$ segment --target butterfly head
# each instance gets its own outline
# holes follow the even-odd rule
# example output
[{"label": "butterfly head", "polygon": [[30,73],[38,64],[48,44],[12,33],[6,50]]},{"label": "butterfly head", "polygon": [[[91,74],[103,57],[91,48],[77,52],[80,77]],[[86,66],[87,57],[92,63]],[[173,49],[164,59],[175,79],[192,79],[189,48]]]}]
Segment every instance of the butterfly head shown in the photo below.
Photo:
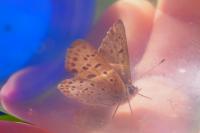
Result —
[{"label": "butterfly head", "polygon": [[131,84],[129,84],[127,85],[128,93],[130,96],[136,96],[134,95],[138,94],[139,90],[139,88]]}]

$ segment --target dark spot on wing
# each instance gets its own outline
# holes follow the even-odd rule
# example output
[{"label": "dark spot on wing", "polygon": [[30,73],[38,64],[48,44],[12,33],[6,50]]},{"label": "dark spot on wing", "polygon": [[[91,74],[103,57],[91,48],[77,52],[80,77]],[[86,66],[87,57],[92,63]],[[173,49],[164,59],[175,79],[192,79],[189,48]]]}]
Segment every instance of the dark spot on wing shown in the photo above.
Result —
[{"label": "dark spot on wing", "polygon": [[94,74],[90,74],[86,76],[88,77],[86,78],[90,79],[96,77],[96,75]]},{"label": "dark spot on wing", "polygon": [[62,88],[64,87],[64,84],[59,84],[59,87]]},{"label": "dark spot on wing", "polygon": [[64,93],[69,93],[71,92],[67,90],[63,90]]},{"label": "dark spot on wing", "polygon": [[74,53],[74,55],[79,56],[79,54],[78,53]]},{"label": "dark spot on wing", "polygon": [[107,72],[106,71],[103,72],[106,76]]},{"label": "dark spot on wing", "polygon": [[71,63],[71,66],[74,67],[76,65],[73,63]]},{"label": "dark spot on wing", "polygon": [[93,83],[89,84],[94,87],[94,84]]},{"label": "dark spot on wing", "polygon": [[75,61],[79,60],[75,57],[72,59]]},{"label": "dark spot on wing", "polygon": [[118,39],[121,40],[123,38],[120,36],[118,36]]},{"label": "dark spot on wing", "polygon": [[121,49],[119,49],[121,50],[117,52],[120,53],[121,53],[125,50]]},{"label": "dark spot on wing", "polygon": [[101,64],[97,64],[93,67],[97,68],[101,66]]},{"label": "dark spot on wing", "polygon": [[81,68],[84,70],[88,70],[88,67],[84,66]]},{"label": "dark spot on wing", "polygon": [[87,88],[83,89],[86,91],[89,89]]},{"label": "dark spot on wing", "polygon": [[91,67],[91,65],[90,64],[86,64],[86,66]]},{"label": "dark spot on wing", "polygon": [[73,73],[77,73],[78,72],[77,69],[73,69],[71,70]]}]

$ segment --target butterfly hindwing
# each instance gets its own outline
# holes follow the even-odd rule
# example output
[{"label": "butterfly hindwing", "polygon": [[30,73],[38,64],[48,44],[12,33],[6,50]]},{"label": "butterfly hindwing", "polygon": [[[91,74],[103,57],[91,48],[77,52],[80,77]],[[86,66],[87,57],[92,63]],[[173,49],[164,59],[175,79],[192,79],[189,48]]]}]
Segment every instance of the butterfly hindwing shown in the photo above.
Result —
[{"label": "butterfly hindwing", "polygon": [[73,99],[86,104],[93,105],[111,106],[116,104],[120,102],[120,98],[121,96],[119,92],[114,92],[106,83],[96,82],[88,80],[84,80],[73,78],[72,79],[68,79],[64,80],[58,85],[58,89],[66,96]]}]

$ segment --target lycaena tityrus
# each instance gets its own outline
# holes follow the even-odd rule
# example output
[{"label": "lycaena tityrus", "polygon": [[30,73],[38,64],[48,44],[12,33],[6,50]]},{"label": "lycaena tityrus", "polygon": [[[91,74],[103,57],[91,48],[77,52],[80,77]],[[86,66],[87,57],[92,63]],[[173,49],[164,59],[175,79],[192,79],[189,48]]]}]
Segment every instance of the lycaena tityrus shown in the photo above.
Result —
[{"label": "lycaena tityrus", "polygon": [[100,46],[97,50],[93,47],[87,42],[83,40],[78,40],[73,43],[71,48],[68,49],[66,59],[65,68],[76,75],[72,78],[63,80],[58,86],[58,89],[66,96],[73,99],[83,103],[91,105],[112,106],[119,105],[124,102],[129,100],[129,97],[135,95],[138,91],[137,87],[134,87],[132,84],[131,74],[129,62],[129,58],[125,30],[123,22],[119,19],[108,31]]}]

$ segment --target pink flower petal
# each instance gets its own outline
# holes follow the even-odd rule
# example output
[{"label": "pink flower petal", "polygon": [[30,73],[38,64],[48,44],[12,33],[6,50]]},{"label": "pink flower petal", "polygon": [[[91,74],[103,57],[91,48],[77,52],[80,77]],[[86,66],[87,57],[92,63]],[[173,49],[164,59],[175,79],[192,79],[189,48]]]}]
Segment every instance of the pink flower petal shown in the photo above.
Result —
[{"label": "pink flower petal", "polygon": [[[57,84],[63,79],[67,77],[64,76],[67,75],[64,69],[64,55],[61,57],[55,58],[53,61],[42,65],[28,68],[22,70],[13,75],[9,80],[4,86],[1,92],[2,99],[2,103],[5,109],[11,113],[19,117],[28,122],[33,123],[41,127],[46,128],[57,133],[75,132],[78,133],[77,128],[77,121],[81,122],[85,119],[77,118],[77,113],[80,117],[80,115],[90,122],[89,126],[95,126],[96,119],[104,120],[110,116],[111,116],[111,108],[86,109],[79,104],[64,97],[56,88]],[[110,8],[105,14],[109,16],[115,16],[120,19],[122,14],[124,22],[128,22],[128,28],[131,29],[126,31],[132,31],[127,35],[132,35],[132,33],[136,33],[141,32],[141,33],[137,35],[140,39],[137,39],[139,44],[145,44],[148,35],[139,36],[147,31],[149,35],[151,24],[147,25],[146,24],[151,21],[150,17],[153,13],[152,8],[148,3],[148,6],[151,13],[147,12],[143,13],[143,9],[138,9],[136,5],[127,3],[117,3]],[[140,23],[145,23],[145,28],[139,29],[135,31],[133,27],[141,27]],[[99,23],[103,24],[110,22],[105,19]],[[128,17],[126,14],[130,12],[132,17]],[[135,19],[139,21],[134,26]],[[86,131],[84,127],[80,132]],[[122,5],[122,8],[119,8],[119,5]],[[97,31],[98,33],[101,29]],[[141,20],[137,18],[141,18]],[[135,44],[135,42],[131,42]],[[90,121],[90,117],[92,120]]]}]

